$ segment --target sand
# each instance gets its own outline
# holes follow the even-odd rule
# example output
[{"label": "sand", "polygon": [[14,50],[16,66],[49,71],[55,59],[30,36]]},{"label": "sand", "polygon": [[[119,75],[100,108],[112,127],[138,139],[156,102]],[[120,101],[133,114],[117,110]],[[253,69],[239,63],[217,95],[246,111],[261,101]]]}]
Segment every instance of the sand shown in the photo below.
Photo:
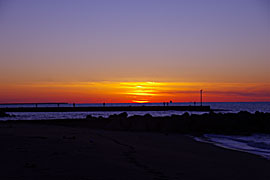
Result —
[{"label": "sand", "polygon": [[246,179],[270,180],[270,161],[251,154],[224,149],[213,145],[194,141],[193,139],[187,136],[179,134],[171,134],[143,132],[107,131],[80,127],[72,127],[41,123],[37,124],[29,122],[30,123],[6,123],[0,124],[0,180],[16,179],[21,180],[28,180],[32,179],[39,180],[47,179],[68,180],[98,180],[102,179],[115,180],[141,180],[145,179],[168,180],[193,180],[204,179],[211,180]]}]

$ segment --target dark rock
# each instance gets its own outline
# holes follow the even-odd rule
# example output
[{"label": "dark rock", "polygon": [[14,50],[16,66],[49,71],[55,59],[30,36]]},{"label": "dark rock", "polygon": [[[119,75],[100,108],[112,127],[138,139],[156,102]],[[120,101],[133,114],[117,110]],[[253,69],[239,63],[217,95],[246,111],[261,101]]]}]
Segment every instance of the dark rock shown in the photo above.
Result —
[{"label": "dark rock", "polygon": [[125,118],[129,117],[127,116],[129,115],[125,112],[123,112],[119,114],[118,117]]},{"label": "dark rock", "polygon": [[199,115],[200,114],[193,114],[185,113],[182,115],[176,115],[161,117],[154,117],[149,114],[143,116],[137,115],[127,117],[127,113],[124,113],[112,115],[107,118],[100,117],[99,119],[92,117],[98,121],[91,121],[91,124],[96,123],[101,125],[97,127],[104,127],[111,130],[120,130],[143,131],[168,132],[172,132],[188,134],[202,134],[207,133],[230,134],[239,134],[264,133],[270,134],[270,113],[263,113],[261,112],[251,113],[244,111],[237,113],[216,113],[212,112]]},{"label": "dark rock", "polygon": [[0,117],[10,117],[10,115],[3,111],[0,111]]},{"label": "dark rock", "polygon": [[184,117],[189,117],[190,116],[188,112],[186,112],[181,116]]},{"label": "dark rock", "polygon": [[88,115],[87,114],[86,119],[92,119],[94,117],[92,115]]},{"label": "dark rock", "polygon": [[144,118],[153,118],[151,117],[153,116],[148,113],[144,115]]}]

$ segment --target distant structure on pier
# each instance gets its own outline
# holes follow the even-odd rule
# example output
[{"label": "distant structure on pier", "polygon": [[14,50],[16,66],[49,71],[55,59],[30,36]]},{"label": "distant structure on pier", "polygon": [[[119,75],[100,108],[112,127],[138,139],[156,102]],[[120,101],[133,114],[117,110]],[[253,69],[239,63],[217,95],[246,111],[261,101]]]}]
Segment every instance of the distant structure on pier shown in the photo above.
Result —
[{"label": "distant structure on pier", "polygon": [[203,102],[202,96],[203,90],[201,88],[200,93],[200,99],[201,107]]}]

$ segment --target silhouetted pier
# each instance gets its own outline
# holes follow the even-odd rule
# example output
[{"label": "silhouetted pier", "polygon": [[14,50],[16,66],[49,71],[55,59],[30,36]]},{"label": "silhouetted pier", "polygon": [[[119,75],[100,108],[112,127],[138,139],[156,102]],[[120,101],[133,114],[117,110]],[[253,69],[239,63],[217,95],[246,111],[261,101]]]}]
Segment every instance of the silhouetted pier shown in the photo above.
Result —
[{"label": "silhouetted pier", "polygon": [[167,111],[171,110],[178,111],[197,111],[206,112],[211,111],[211,110],[210,106],[105,106],[85,107],[40,107],[36,106],[38,107],[20,107],[4,108],[0,108],[0,111],[9,112],[73,112],[94,111]]}]

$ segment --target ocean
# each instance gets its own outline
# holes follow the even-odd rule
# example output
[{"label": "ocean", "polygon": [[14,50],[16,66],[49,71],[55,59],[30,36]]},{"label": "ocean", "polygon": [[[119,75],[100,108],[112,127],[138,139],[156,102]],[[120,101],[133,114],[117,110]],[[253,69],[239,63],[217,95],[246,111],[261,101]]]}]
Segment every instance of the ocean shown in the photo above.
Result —
[{"label": "ocean", "polygon": [[[248,136],[235,136],[211,134],[206,134],[201,137],[194,137],[194,139],[201,142],[210,143],[220,147],[241,151],[261,156],[270,160],[270,134],[255,134]],[[8,117],[0,118],[0,120],[4,121],[9,120],[26,120],[65,119],[72,119],[85,118],[88,114],[96,117],[102,116],[103,117],[108,117],[109,115],[122,113],[120,112],[11,112],[8,114],[14,115],[14,117]],[[225,111],[219,111],[217,112],[226,113],[230,112],[232,113],[236,113],[240,111],[247,111],[253,113],[257,111],[270,113],[270,102],[213,102],[209,103],[205,103],[202,105],[209,105],[213,109],[221,109]],[[131,111],[127,112],[128,116],[137,115],[141,115],[150,114],[153,116],[169,116],[175,114],[180,115],[186,112],[174,111]],[[142,104],[130,103],[118,103],[114,104],[106,104],[106,106],[163,106],[163,103],[146,103]],[[14,108],[12,107],[35,107],[35,105],[28,104],[26,105],[0,105],[0,109],[2,107]],[[195,104],[191,103],[170,103],[169,106],[177,106],[182,105],[186,106]],[[76,104],[77,107],[90,106],[103,106],[103,104]],[[58,105],[47,104],[37,105],[40,107],[52,107]],[[72,107],[74,104],[62,104],[61,107]],[[188,112],[191,114],[201,114],[206,112]]]},{"label": "ocean", "polygon": [[[106,117],[113,114],[118,114],[122,112],[116,112],[14,112],[8,113],[16,116],[12,117],[0,118],[0,120],[34,120],[55,119],[73,119],[84,118],[88,115],[91,115],[97,117],[99,116]],[[223,113],[229,112],[236,113],[240,111],[247,111],[253,113],[257,111],[264,112],[270,112],[270,102],[213,102],[209,103],[203,103],[203,105],[209,106],[213,109],[221,109],[225,111],[217,111],[220,112],[225,112]],[[180,115],[186,112],[180,111],[133,111],[135,112],[129,111],[131,112],[127,112],[129,116],[136,115],[144,115],[147,113],[153,116],[169,116],[175,114]],[[109,103],[105,106],[163,106],[163,103],[115,103],[109,104]],[[9,107],[7,108],[22,107],[35,107],[35,104],[20,104],[18,105],[0,105],[0,108],[4,108]],[[89,107],[98,106],[102,107],[104,104],[76,104],[76,107]],[[170,103],[169,106],[185,106],[194,105],[193,103]],[[57,104],[39,104],[38,107],[57,107]],[[61,104],[60,107],[72,107],[74,104]],[[195,114],[201,114],[206,112],[189,112]]]}]

